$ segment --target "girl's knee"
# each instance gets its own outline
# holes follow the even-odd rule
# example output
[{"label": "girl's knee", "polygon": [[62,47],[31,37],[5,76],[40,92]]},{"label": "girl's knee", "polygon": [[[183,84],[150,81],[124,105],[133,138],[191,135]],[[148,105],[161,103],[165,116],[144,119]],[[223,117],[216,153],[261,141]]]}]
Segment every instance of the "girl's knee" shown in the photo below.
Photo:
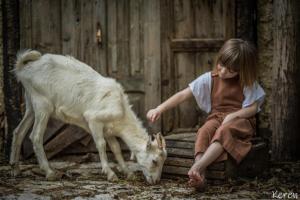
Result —
[{"label": "girl's knee", "polygon": [[217,129],[216,133],[217,132],[229,132],[230,131],[230,127],[228,123],[226,123],[222,125]]},{"label": "girl's knee", "polygon": [[231,136],[231,130],[229,126],[220,126],[217,130],[215,135],[214,138],[225,138],[229,136],[230,138]]},{"label": "girl's knee", "polygon": [[203,139],[201,140],[205,139],[209,139],[210,135],[209,131],[205,129],[201,128],[200,128],[197,133],[197,139]]}]

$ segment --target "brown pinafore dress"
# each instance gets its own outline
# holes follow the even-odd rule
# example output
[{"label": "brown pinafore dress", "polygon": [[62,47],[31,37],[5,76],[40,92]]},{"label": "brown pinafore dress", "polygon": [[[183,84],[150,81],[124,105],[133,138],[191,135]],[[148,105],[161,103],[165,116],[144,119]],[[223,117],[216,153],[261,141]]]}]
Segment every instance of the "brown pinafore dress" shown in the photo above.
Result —
[{"label": "brown pinafore dress", "polygon": [[255,129],[256,125],[254,117],[248,119],[239,117],[222,125],[222,123],[227,114],[240,110],[244,99],[243,90],[239,83],[239,78],[238,76],[228,79],[220,79],[217,72],[212,72],[212,82],[211,105],[212,106],[210,115],[208,116],[204,125],[198,130],[195,145],[195,156],[199,153],[204,153],[211,143],[217,141],[221,143],[225,151],[216,161],[227,160],[227,153],[239,163],[247,154],[251,148],[251,139],[255,133]]}]

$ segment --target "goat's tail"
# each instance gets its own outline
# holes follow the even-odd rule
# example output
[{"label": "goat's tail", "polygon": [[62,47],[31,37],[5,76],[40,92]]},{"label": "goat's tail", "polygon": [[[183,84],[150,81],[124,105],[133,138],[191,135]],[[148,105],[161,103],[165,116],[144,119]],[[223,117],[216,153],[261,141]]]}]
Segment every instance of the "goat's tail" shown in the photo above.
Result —
[{"label": "goat's tail", "polygon": [[29,62],[35,61],[39,59],[42,56],[41,53],[35,50],[28,49],[28,50],[19,51],[17,54],[17,58],[15,66],[15,70],[21,70],[23,67],[24,66]]}]

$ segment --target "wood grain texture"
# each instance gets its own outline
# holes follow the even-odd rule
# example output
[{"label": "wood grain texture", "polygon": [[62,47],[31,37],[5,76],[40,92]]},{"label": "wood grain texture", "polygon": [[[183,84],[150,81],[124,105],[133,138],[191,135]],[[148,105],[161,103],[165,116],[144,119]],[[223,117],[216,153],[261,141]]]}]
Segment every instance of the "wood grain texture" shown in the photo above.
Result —
[{"label": "wood grain texture", "polygon": [[61,132],[60,132],[58,136],[57,136],[45,145],[44,149],[48,159],[50,159],[58,153],[62,151],[62,150],[66,148],[70,145],[79,140],[85,137],[87,134],[86,132],[79,128],[74,126],[69,126]]},{"label": "wood grain texture", "polygon": [[32,47],[37,50],[41,51],[43,53],[61,53],[61,1],[59,0],[48,1],[38,0],[34,0],[32,3]]},{"label": "wood grain texture", "polygon": [[298,158],[300,157],[299,149],[297,149],[299,139],[300,139],[299,133],[300,125],[299,121],[300,115],[300,83],[299,79],[300,71],[300,60],[299,56],[300,34],[300,13],[297,11],[300,7],[299,1],[288,1],[276,0],[274,3],[274,39],[273,62],[273,68],[272,75],[273,79],[272,86],[272,101],[273,103],[271,109],[271,125],[273,133],[272,136],[272,156],[274,160],[288,160]]},{"label": "wood grain texture", "polygon": [[[144,1],[144,33],[144,59],[145,85],[145,89],[147,92],[145,95],[145,111],[155,107],[161,103],[161,62],[160,39],[160,0],[152,0],[150,1]],[[161,130],[161,126],[160,122],[152,124],[148,124],[148,127],[151,133],[157,132]]]},{"label": "wood grain texture", "polygon": [[32,37],[31,39],[32,31],[32,5],[30,0],[23,0],[25,1],[20,1],[19,4],[20,20],[20,49],[27,49],[32,48]]}]

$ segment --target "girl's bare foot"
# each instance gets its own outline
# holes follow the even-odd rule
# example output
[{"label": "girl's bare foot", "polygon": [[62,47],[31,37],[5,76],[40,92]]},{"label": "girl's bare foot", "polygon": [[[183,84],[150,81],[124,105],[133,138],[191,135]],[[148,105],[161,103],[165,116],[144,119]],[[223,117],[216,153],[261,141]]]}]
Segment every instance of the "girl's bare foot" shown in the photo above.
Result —
[{"label": "girl's bare foot", "polygon": [[199,179],[200,181],[201,177],[200,174],[200,170],[199,161],[196,161],[190,169],[188,173],[188,176],[191,177],[191,176],[196,178],[197,180]]},{"label": "girl's bare foot", "polygon": [[189,177],[189,185],[200,191],[203,191],[205,187],[206,183],[204,171],[200,172],[200,167],[198,162],[196,161],[189,171],[188,173]]},{"label": "girl's bare foot", "polygon": [[204,191],[206,186],[206,180],[204,174],[205,173],[201,173],[200,175],[200,179],[198,176],[192,176],[194,175],[189,176],[190,179],[188,183],[192,188],[193,186],[196,190],[200,191]]}]

